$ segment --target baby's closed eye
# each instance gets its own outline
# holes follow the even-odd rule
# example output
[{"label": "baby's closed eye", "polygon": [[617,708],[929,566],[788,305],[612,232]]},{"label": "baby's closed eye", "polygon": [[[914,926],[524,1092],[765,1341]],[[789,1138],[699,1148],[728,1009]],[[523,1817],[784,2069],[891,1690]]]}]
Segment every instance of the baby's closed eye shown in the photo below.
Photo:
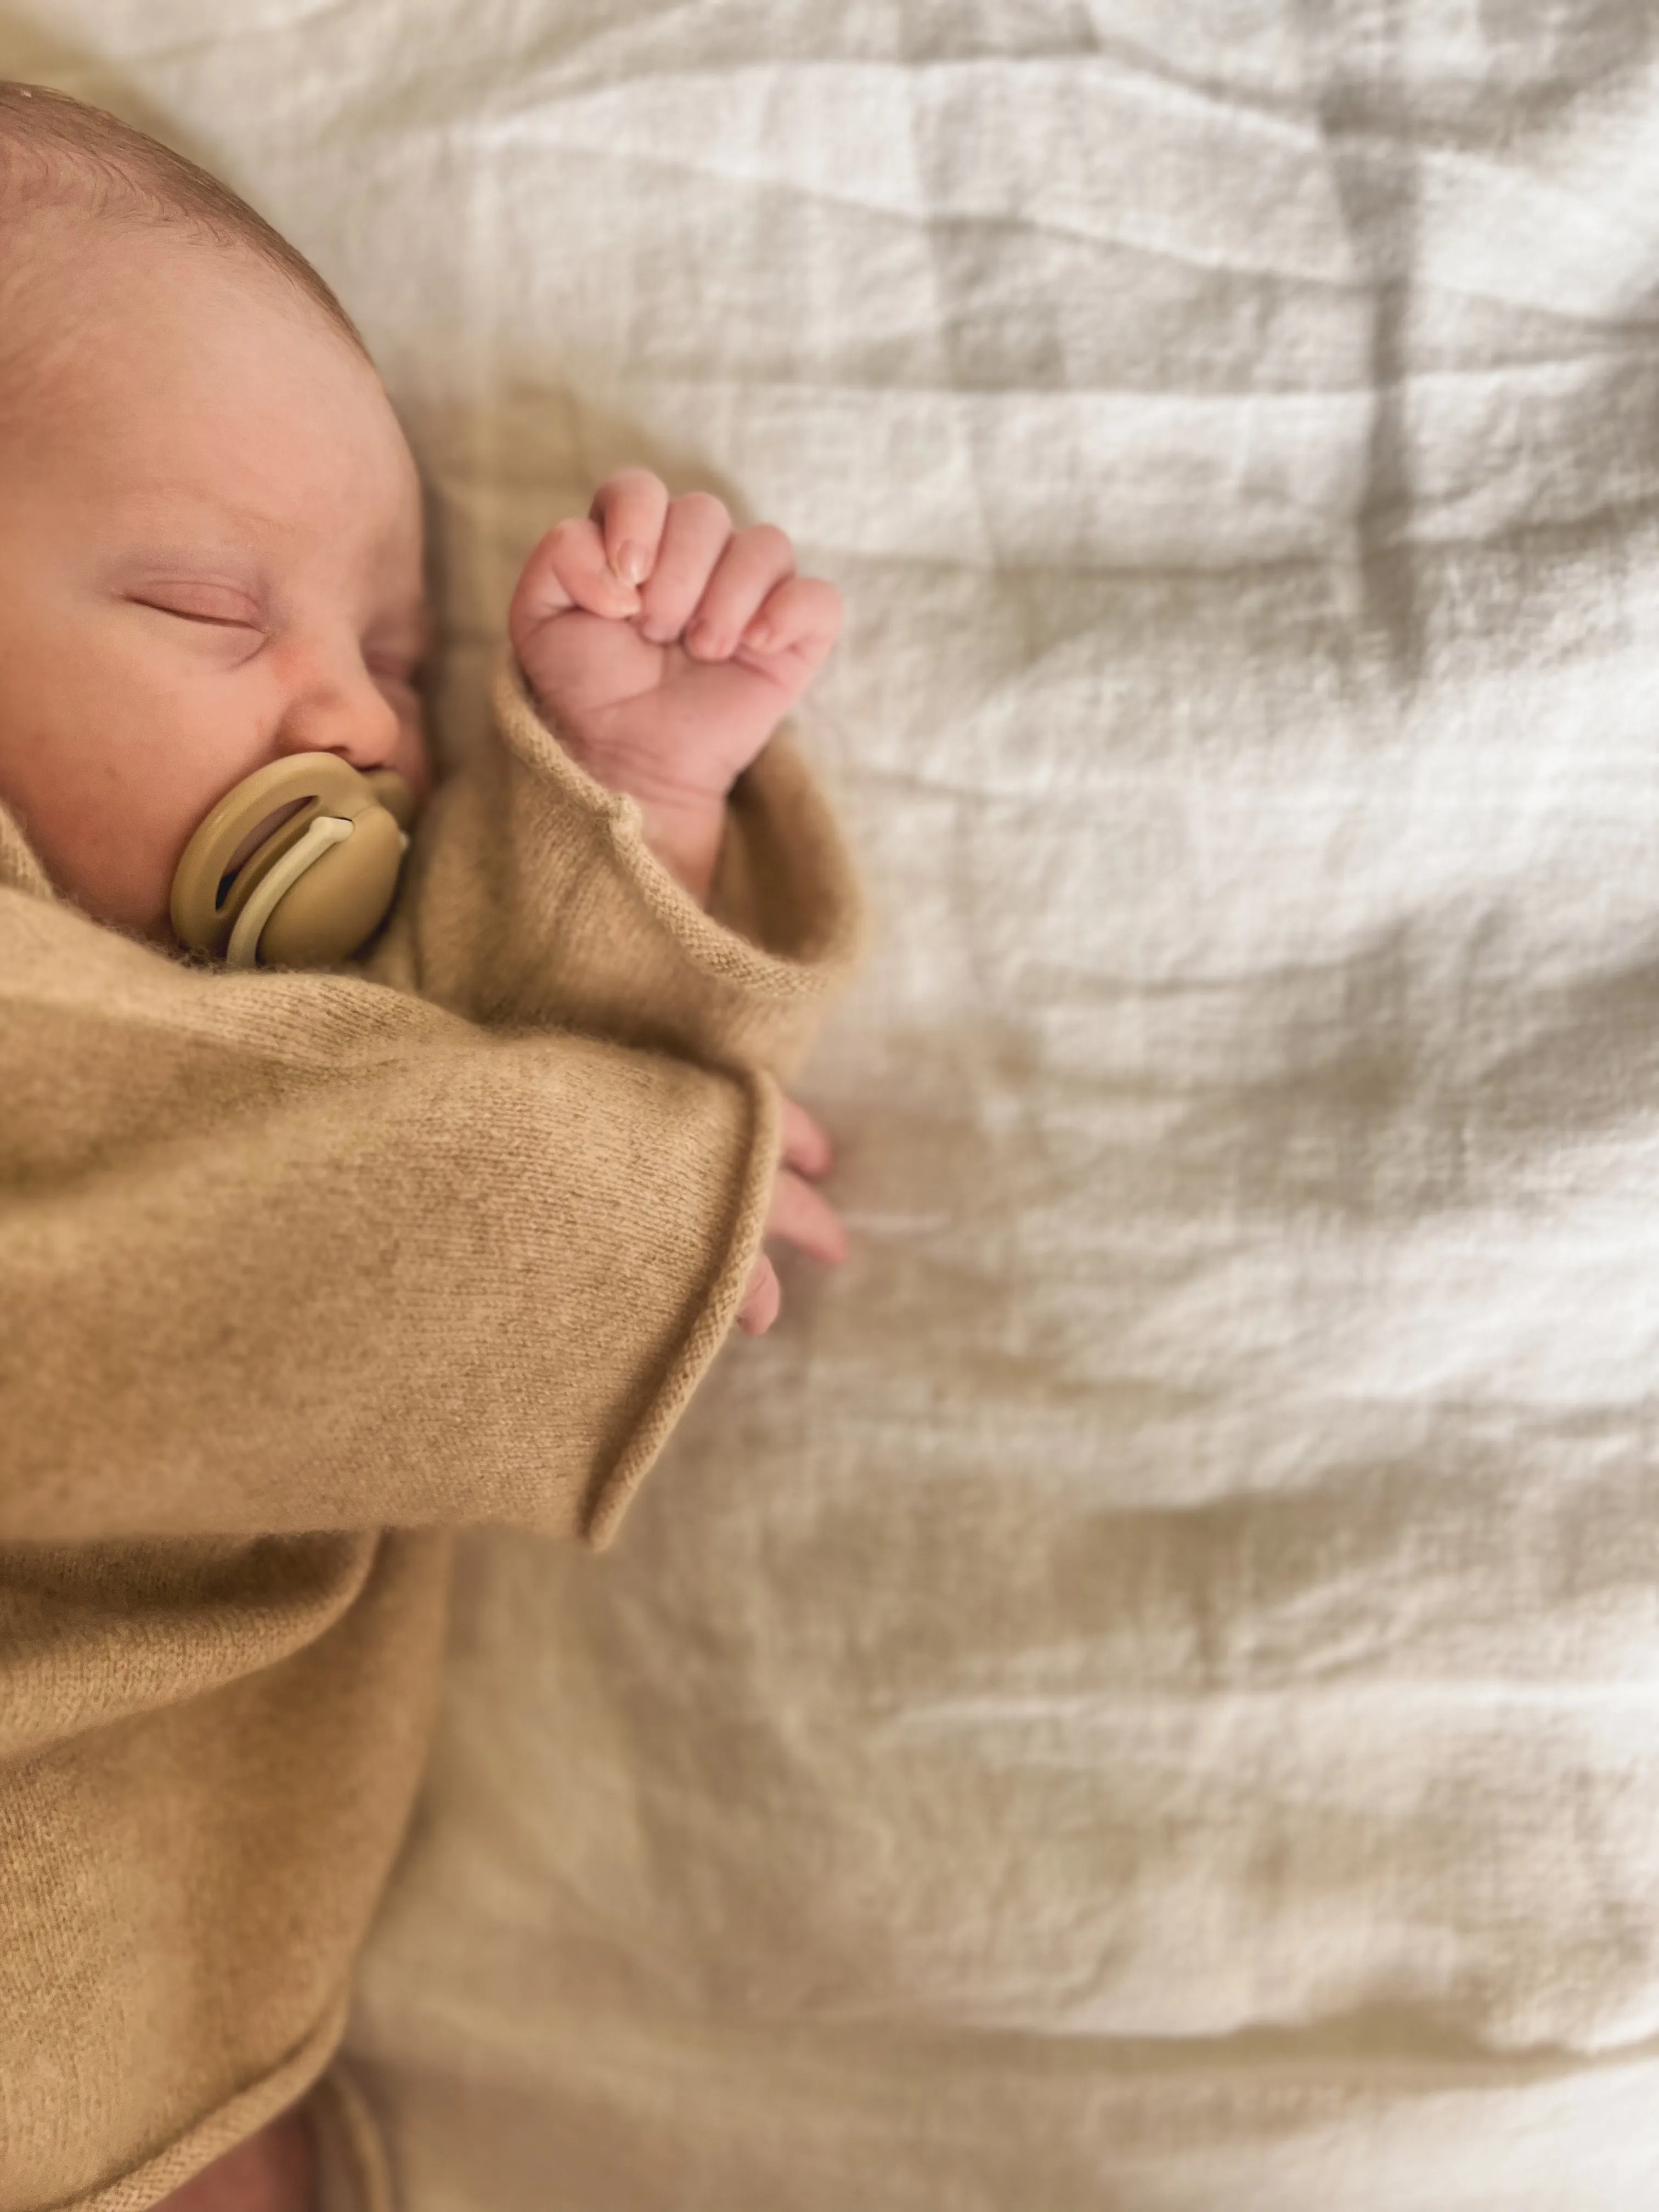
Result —
[{"label": "baby's closed eye", "polygon": [[236,587],[212,583],[179,580],[147,584],[127,591],[122,596],[131,604],[184,621],[222,627],[264,631],[263,612],[256,600]]}]

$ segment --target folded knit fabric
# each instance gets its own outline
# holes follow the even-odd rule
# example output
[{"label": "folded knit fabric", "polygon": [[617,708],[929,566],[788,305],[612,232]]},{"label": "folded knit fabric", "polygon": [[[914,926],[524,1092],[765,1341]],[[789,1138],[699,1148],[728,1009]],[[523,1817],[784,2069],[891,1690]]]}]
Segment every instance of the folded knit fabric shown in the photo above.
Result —
[{"label": "folded knit fabric", "polygon": [[644,848],[636,804],[603,789],[567,757],[504,665],[490,740],[433,795],[391,921],[362,960],[325,972],[210,969],[97,925],[54,892],[17,823],[0,814],[0,2212],[72,2206],[138,2212],[295,2099],[325,2067],[343,2025],[352,1963],[407,1819],[434,1703],[452,1528],[498,1520],[604,1544],[732,1323],[761,1237],[777,1147],[778,1084],[798,1066],[860,940],[858,896],[833,819],[787,738],[776,736],[734,791],[712,910],[701,911]]}]

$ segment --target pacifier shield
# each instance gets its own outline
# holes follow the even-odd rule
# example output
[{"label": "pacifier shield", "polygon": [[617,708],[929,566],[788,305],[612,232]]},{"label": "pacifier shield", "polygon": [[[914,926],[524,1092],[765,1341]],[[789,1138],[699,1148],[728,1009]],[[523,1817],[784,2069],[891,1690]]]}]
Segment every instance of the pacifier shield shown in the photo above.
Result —
[{"label": "pacifier shield", "polygon": [[[406,781],[389,769],[362,774],[334,753],[291,755],[253,772],[222,797],[191,838],[175,871],[171,898],[172,925],[181,943],[194,950],[242,964],[331,965],[349,957],[378,927],[393,899],[415,799]],[[248,840],[268,821],[275,826],[247,852]],[[237,927],[250,906],[246,927]]]}]

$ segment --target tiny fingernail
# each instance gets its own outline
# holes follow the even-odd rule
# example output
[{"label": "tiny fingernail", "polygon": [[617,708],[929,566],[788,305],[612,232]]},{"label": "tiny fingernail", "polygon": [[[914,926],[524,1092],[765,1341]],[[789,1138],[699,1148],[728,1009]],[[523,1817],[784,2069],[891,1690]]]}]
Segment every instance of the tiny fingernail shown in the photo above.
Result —
[{"label": "tiny fingernail", "polygon": [[744,631],[744,641],[758,652],[768,650],[774,643],[774,634],[769,625],[764,622],[755,622]]},{"label": "tiny fingernail", "polygon": [[720,657],[721,648],[714,633],[708,624],[699,622],[690,626],[686,632],[686,641],[689,647],[702,655],[711,658]]},{"label": "tiny fingernail", "polygon": [[635,541],[626,541],[620,546],[612,563],[615,571],[625,582],[636,586],[642,580],[647,572],[648,562],[645,549]]}]

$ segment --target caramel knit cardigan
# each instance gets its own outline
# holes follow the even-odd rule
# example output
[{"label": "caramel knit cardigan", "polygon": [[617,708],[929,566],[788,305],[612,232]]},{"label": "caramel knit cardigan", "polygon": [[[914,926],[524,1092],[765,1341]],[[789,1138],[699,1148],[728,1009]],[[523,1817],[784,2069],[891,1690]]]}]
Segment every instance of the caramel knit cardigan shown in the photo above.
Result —
[{"label": "caramel knit cardigan", "polygon": [[428,803],[392,917],[364,958],[324,972],[209,969],[95,923],[54,891],[16,823],[0,811],[0,2212],[139,2212],[298,2097],[326,2066],[344,2025],[352,1966],[405,1824],[428,1739],[453,1528],[496,1521],[604,1545],[733,1321],[760,1242],[777,1150],[779,1098],[858,939],[857,897],[832,817],[787,737],[775,737],[734,790],[710,912],[699,909],[643,846],[637,805],[602,788],[566,757],[504,665],[489,742]]}]

